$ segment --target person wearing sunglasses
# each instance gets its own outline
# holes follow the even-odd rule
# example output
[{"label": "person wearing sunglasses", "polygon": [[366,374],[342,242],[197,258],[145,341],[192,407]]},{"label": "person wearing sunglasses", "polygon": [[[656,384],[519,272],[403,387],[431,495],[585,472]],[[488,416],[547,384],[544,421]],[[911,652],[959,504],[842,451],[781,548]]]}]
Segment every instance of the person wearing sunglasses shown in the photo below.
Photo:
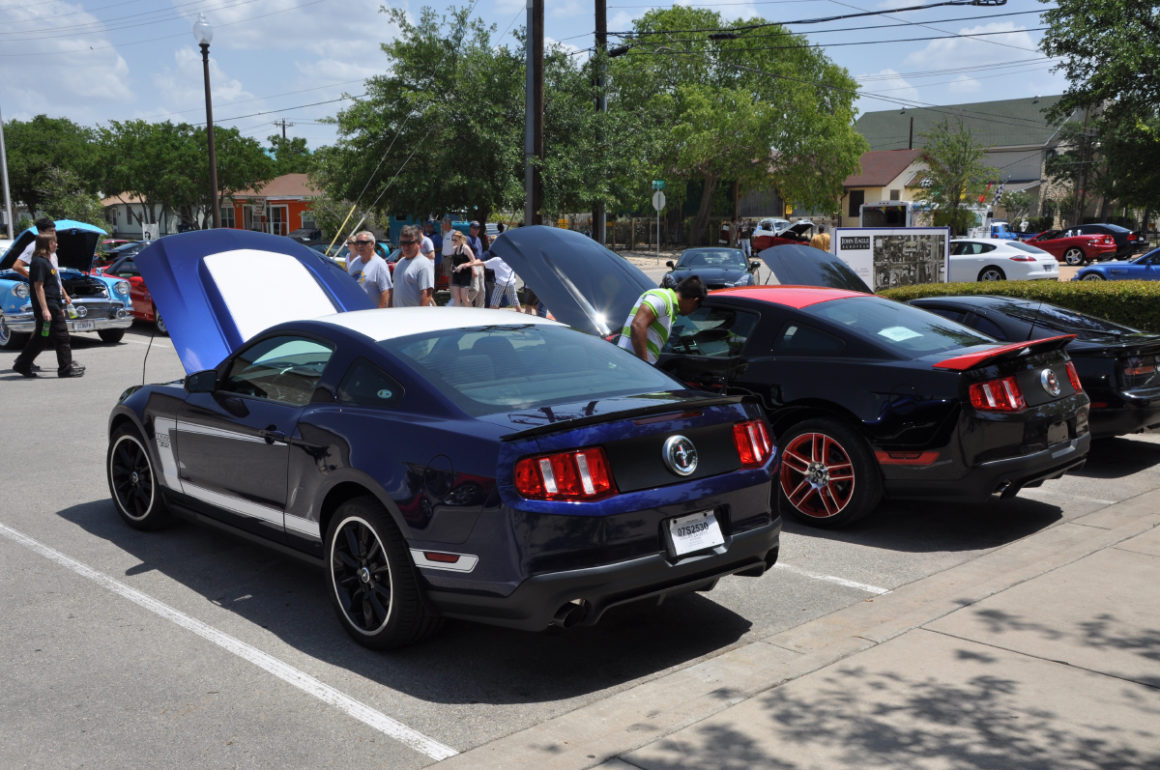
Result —
[{"label": "person wearing sunglasses", "polygon": [[392,297],[393,283],[389,267],[384,259],[376,253],[374,249],[376,242],[374,234],[368,231],[361,231],[354,236],[354,250],[349,258],[348,270],[356,279],[380,309],[392,306]]},{"label": "person wearing sunglasses", "polygon": [[434,306],[434,261],[420,255],[421,233],[417,226],[409,225],[402,229],[400,236],[401,255],[395,267],[394,284],[394,307]]}]

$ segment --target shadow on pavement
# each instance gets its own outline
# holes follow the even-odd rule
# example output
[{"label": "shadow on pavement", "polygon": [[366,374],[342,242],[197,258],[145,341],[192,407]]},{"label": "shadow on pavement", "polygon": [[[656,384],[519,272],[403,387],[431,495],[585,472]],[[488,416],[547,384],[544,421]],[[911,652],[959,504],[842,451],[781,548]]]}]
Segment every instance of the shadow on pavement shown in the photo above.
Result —
[{"label": "shadow on pavement", "polygon": [[1017,497],[1009,500],[994,500],[981,504],[954,503],[943,501],[911,501],[883,503],[870,515],[846,528],[838,530],[818,529],[783,514],[783,532],[903,552],[968,551],[1005,545],[1037,532],[1062,519],[1060,507],[1039,501]]},{"label": "shadow on pavement", "polygon": [[209,527],[183,522],[157,533],[142,533],[124,526],[107,500],[70,507],[59,515],[141,560],[118,579],[156,570],[247,621],[270,631],[297,650],[392,689],[429,702],[508,704],[554,702],[582,696],[651,676],[736,643],[752,627],[749,621],[698,594],[671,598],[662,605],[637,604],[610,610],[598,625],[560,632],[528,633],[451,620],[435,636],[416,646],[382,654],[358,646],[342,629],[327,596],[324,570]]},{"label": "shadow on pavement", "polygon": [[1129,436],[1114,437],[1093,442],[1087,461],[1084,466],[1072,474],[1080,477],[1099,479],[1113,479],[1126,477],[1160,464],[1160,445],[1151,442],[1135,440]]}]

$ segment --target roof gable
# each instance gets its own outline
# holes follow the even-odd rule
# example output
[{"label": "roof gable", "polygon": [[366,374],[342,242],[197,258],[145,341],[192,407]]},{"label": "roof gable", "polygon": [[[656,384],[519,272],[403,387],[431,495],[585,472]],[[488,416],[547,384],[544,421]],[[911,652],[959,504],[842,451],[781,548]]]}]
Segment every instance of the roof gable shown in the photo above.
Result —
[{"label": "roof gable", "polygon": [[846,178],[843,187],[881,187],[887,185],[901,174],[916,160],[921,156],[921,150],[886,150],[884,151],[870,151],[863,154],[860,159],[861,171]]}]

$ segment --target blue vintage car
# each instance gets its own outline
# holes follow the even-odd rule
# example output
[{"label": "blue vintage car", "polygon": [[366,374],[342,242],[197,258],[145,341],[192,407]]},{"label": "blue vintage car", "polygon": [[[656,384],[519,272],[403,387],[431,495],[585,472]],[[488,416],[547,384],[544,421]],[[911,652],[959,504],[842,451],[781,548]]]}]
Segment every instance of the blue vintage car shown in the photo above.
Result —
[{"label": "blue vintage car", "polygon": [[1160,249],[1156,249],[1129,260],[1117,260],[1088,265],[1077,272],[1072,280],[1098,281],[1105,280],[1160,280]]},{"label": "blue vintage car", "polygon": [[[130,287],[127,281],[109,277],[89,274],[94,261],[97,243],[105,231],[96,226],[72,220],[56,220],[58,265],[64,289],[72,299],[77,317],[68,319],[69,333],[96,332],[104,342],[115,343],[120,341],[133,319],[130,314]],[[30,228],[19,235],[0,260],[0,347],[18,347],[35,328],[28,280],[12,267],[36,237],[37,229]]]},{"label": "blue vintage car", "polygon": [[[757,400],[695,391],[618,347],[554,321],[508,311],[467,308],[372,308],[370,298],[345,272],[293,239],[238,230],[209,230],[168,236],[136,257],[188,376],[182,381],[129,388],[114,407],[109,422],[108,481],[117,512],[129,527],[154,530],[176,514],[207,520],[321,562],[327,573],[327,593],[346,632],[369,648],[391,648],[421,640],[446,616],[529,630],[594,623],[612,606],[710,588],[724,575],[762,575],[777,559],[780,520],[771,507],[771,477],[779,460]],[[553,227],[520,229],[524,253],[552,247]],[[541,270],[536,289],[552,295],[550,273]]]}]

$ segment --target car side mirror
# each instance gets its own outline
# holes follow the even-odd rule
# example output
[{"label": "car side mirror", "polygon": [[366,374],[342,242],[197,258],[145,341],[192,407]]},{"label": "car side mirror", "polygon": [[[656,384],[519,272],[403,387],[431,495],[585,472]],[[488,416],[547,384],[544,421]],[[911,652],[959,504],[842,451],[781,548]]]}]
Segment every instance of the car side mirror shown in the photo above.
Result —
[{"label": "car side mirror", "polygon": [[674,262],[670,260],[665,263],[668,268],[673,269],[675,268]]},{"label": "car side mirror", "polygon": [[215,369],[196,372],[187,376],[184,381],[184,386],[187,391],[191,393],[212,393],[216,389],[217,373]]}]

